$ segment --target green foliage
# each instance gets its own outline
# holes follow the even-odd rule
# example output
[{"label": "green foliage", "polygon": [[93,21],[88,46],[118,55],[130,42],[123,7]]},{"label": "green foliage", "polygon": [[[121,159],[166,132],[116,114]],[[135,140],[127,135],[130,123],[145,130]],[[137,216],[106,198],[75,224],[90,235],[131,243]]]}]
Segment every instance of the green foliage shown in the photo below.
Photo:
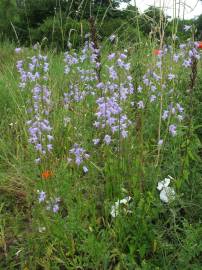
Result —
[{"label": "green foliage", "polygon": [[196,26],[199,40],[202,40],[202,14],[197,18],[196,22]]},{"label": "green foliage", "polygon": [[84,39],[85,34],[89,31],[89,29],[88,22],[84,20],[80,21],[76,21],[70,18],[70,17],[61,21],[58,17],[50,17],[44,21],[45,22],[40,25],[40,27],[31,29],[31,31],[32,41],[35,43],[39,41],[45,40],[44,44],[50,48],[54,48],[63,49],[67,47],[68,42],[71,42],[74,47],[82,46]]},{"label": "green foliage", "polygon": [[185,233],[184,238],[182,242],[182,247],[178,255],[179,264],[178,265],[179,269],[192,269],[197,270],[202,260],[202,238],[201,240],[202,227],[200,223],[196,225],[189,224],[185,224],[184,229]]},{"label": "green foliage", "polygon": [[[183,72],[180,64],[175,70],[179,77],[176,88],[178,99],[182,101],[187,112],[184,126],[178,139],[168,137],[160,166],[156,168],[154,164],[156,143],[153,139],[156,135],[156,124],[158,120],[158,107],[147,107],[146,116],[142,114],[142,130],[143,142],[137,134],[136,126],[131,128],[132,134],[127,143],[121,142],[121,159],[114,153],[114,147],[102,146],[96,149],[92,146],[93,130],[89,127],[94,119],[93,99],[86,100],[78,106],[73,103],[67,114],[74,117],[74,122],[65,128],[62,119],[66,113],[61,105],[64,91],[68,91],[68,82],[77,78],[77,74],[68,76],[68,81],[63,73],[63,55],[48,52],[50,63],[50,84],[53,94],[54,105],[51,114],[51,120],[54,124],[55,147],[54,158],[51,157],[51,168],[54,172],[53,178],[43,182],[40,176],[41,171],[33,164],[33,151],[27,146],[27,133],[25,124],[27,120],[26,105],[26,91],[22,92],[18,90],[18,78],[14,62],[22,57],[33,56],[33,50],[24,48],[22,55],[14,54],[14,46],[7,43],[1,47],[0,55],[1,59],[0,66],[1,77],[0,82],[0,111],[2,119],[0,126],[1,135],[0,142],[0,192],[0,269],[93,269],[137,269],[141,270],[200,269],[202,260],[201,223],[202,216],[201,211],[202,198],[201,193],[201,142],[202,138],[201,119],[201,109],[202,99],[200,71],[191,99],[193,110],[189,110],[190,106],[190,93],[186,91],[190,71]],[[81,24],[72,19],[64,20],[62,28],[60,19],[55,18],[54,25],[55,32],[51,33],[53,21],[50,16],[39,27],[41,32],[37,33],[36,29],[32,29],[36,41],[45,35],[52,48],[58,46],[57,41],[65,43],[69,40],[76,45],[82,43],[80,28]],[[151,54],[152,48],[145,44],[141,47],[133,47],[129,53],[132,65],[132,75],[136,88],[141,81],[148,63],[153,67],[156,60]],[[66,160],[69,147],[76,140],[80,140],[93,155],[88,176],[84,174],[74,167],[67,165]],[[169,174],[175,177],[173,181],[177,195],[176,200],[168,204],[161,203],[159,193],[156,189],[157,182]],[[52,195],[61,194],[61,210],[56,214],[51,213],[38,203],[37,189],[45,189]],[[117,18],[109,22],[110,30],[104,22],[99,34],[105,36],[115,33],[122,37],[122,20]],[[110,216],[111,208],[115,201],[129,195],[133,198],[127,209],[124,205],[115,219]],[[128,42],[135,39],[135,27],[127,25],[128,36],[122,38]],[[144,191],[140,192],[139,183],[140,177],[144,177],[145,182]],[[133,119],[139,120],[135,110],[127,109]],[[110,51],[104,47],[101,57],[106,58]],[[108,47],[120,53],[120,48],[115,44]],[[87,21],[83,20],[83,35],[87,30]],[[165,59],[169,67],[172,59]],[[190,111],[192,120],[188,130]],[[77,29],[74,37],[71,29]],[[103,70],[109,64],[106,60]],[[77,133],[73,127],[77,126]]]},{"label": "green foliage", "polygon": [[[31,88],[19,89],[19,76],[16,70],[16,60],[29,59],[38,52],[30,48],[22,47],[22,52],[14,53],[15,45],[7,42],[1,45],[0,56],[0,180],[0,269],[44,269],[129,270],[178,270],[201,269],[202,259],[201,221],[202,217],[202,163],[201,159],[202,139],[202,96],[201,61],[198,61],[198,75],[195,86],[191,91],[187,91],[190,84],[190,69],[183,69],[181,60],[173,65],[172,56],[165,57],[162,71],[169,90],[174,88],[173,96],[169,96],[162,84],[158,86],[157,100],[163,95],[163,105],[167,106],[172,102],[178,101],[184,105],[185,118],[180,125],[179,136],[173,137],[169,136],[167,123],[162,121],[162,131],[164,143],[157,166],[156,162],[158,148],[157,143],[160,104],[152,105],[148,100],[148,87],[139,93],[137,89],[146,71],[153,70],[159,58],[151,53],[158,42],[152,43],[146,39],[140,29],[146,33],[158,26],[161,11],[151,8],[142,18],[137,9],[131,6],[124,12],[111,9],[107,11],[106,19],[102,16],[107,9],[108,1],[96,1],[96,10],[91,10],[97,14],[96,26],[101,47],[101,76],[104,82],[108,81],[108,67],[113,64],[108,59],[109,53],[116,52],[117,56],[126,49],[131,63],[131,74],[135,92],[125,108],[132,121],[128,138],[123,141],[117,133],[111,145],[100,144],[94,147],[92,140],[96,136],[102,138],[106,134],[94,128],[91,124],[95,121],[96,103],[94,95],[86,96],[80,103],[72,102],[69,107],[64,106],[64,94],[70,91],[69,83],[75,83],[82,92],[86,84],[79,80],[77,65],[71,74],[64,75],[64,64],[63,55],[54,48],[66,50],[68,41],[72,43],[71,53],[80,53],[84,40],[84,36],[89,30],[88,20],[89,2],[86,1],[77,15],[75,11],[81,1],[73,1],[74,13],[70,14],[65,2],[61,1],[62,11],[58,5],[53,13],[55,1],[44,2],[43,10],[37,14],[38,1],[27,2],[27,12],[30,23],[28,30],[23,1],[18,1],[18,8],[12,1],[8,3],[8,14],[13,14],[18,35],[26,44],[40,42],[39,54],[47,53],[50,65],[49,79],[47,85],[52,91],[50,116],[54,137],[54,150],[42,167],[34,165],[35,153],[33,147],[28,142],[27,120],[30,120],[28,112],[30,105],[27,98],[31,93]],[[86,174],[75,165],[67,162],[70,149],[75,142],[81,143],[90,153],[89,172]],[[157,182],[163,179],[168,175],[173,175],[172,185],[176,192],[176,199],[167,204],[160,201]],[[59,213],[48,211],[45,203],[39,203],[37,190],[46,190],[50,200],[57,195],[61,197]],[[176,34],[184,41],[190,34],[182,32],[185,23],[191,24],[191,21],[185,22],[174,21],[168,24],[167,36],[171,35],[175,25],[180,32]],[[112,217],[111,212],[112,206],[119,200],[127,196],[132,196],[129,205],[120,205],[118,216]],[[144,112],[131,104],[137,102],[137,98],[146,99]],[[44,169],[50,169],[53,173],[50,179],[42,179],[41,174]],[[174,82],[166,80],[171,69],[178,76]],[[11,12],[14,7],[21,9],[21,20]],[[93,80],[89,83],[96,95],[100,95],[96,87],[97,82]],[[89,62],[80,65],[83,70],[92,68]],[[110,43],[108,37],[113,34],[117,35],[114,42]],[[126,72],[120,70],[119,79],[125,78]],[[63,120],[69,116],[72,120],[65,126]],[[9,19],[4,31],[10,27]],[[4,10],[6,2],[0,2]],[[174,53],[179,53],[176,45]],[[31,40],[26,41],[30,34]],[[169,37],[169,43],[174,41]]]},{"label": "green foliage", "polygon": [[[124,43],[125,42],[138,42],[139,40],[139,34],[135,24],[128,24],[128,22],[127,20],[123,20],[118,18],[113,18],[115,19],[109,19],[102,24],[98,29],[98,32],[101,37],[101,38],[108,37],[113,34],[117,35],[120,41],[120,42]],[[141,36],[140,39],[143,35],[141,32]]]},{"label": "green foliage", "polygon": [[151,6],[146,10],[141,18],[140,27],[143,32],[148,34],[152,31],[156,31],[160,23],[160,19],[164,24],[166,20],[167,19],[163,11],[159,8]]},{"label": "green foliage", "polygon": [[[108,34],[115,31],[121,33],[120,37],[123,38],[123,42],[131,38],[127,37],[137,36],[139,37],[134,39],[140,41],[144,35],[146,37],[149,33],[158,37],[159,24],[160,20],[166,25],[168,17],[158,8],[150,6],[143,14],[140,14],[137,7],[130,4],[128,0],[94,0],[96,1],[87,0],[77,1],[79,0],[71,1],[61,0],[57,1],[53,0],[32,0],[28,1],[20,0],[2,0],[0,4],[0,36],[1,40],[6,40],[6,39],[27,45],[33,45],[34,42],[39,41],[48,36],[51,41],[53,46],[59,49],[63,48],[67,38],[63,36],[63,31],[65,34],[69,31],[70,23],[72,27],[76,25],[76,31],[73,35],[75,40],[73,43],[77,46],[83,42],[79,40],[78,29],[77,25],[85,23],[85,26],[91,16],[95,17],[102,38],[108,38]],[[176,22],[173,20],[166,26],[166,35],[172,37],[173,31],[177,24],[179,38],[184,41],[189,36],[183,30],[184,24],[192,24],[193,20]],[[198,38],[200,39],[201,33],[201,15],[194,23],[196,24]],[[118,9],[119,5],[123,2],[128,3],[128,7],[124,10]],[[127,21],[128,23],[127,28],[129,33],[126,37],[120,29],[124,29]],[[58,39],[58,42],[51,35],[51,30]],[[116,22],[118,27],[115,28]],[[56,30],[59,32],[55,34]],[[69,23],[66,21],[72,21]],[[47,32],[45,31],[47,27]]]},{"label": "green foliage", "polygon": [[[0,3],[0,39],[3,40],[4,40],[8,37],[9,37],[13,40],[16,40],[15,34],[13,29],[16,23],[19,22],[19,16],[17,12],[16,0],[2,0]],[[7,34],[10,33],[10,36]]]},{"label": "green foliage", "polygon": [[[67,1],[63,0],[57,1],[53,0],[37,1],[32,0],[28,1],[2,0],[0,7],[0,31],[1,39],[7,39],[27,45],[33,45],[34,42],[39,41],[48,36],[49,42],[52,41],[52,45],[57,46],[59,49],[64,48],[64,45],[67,39],[64,35],[71,29],[77,28],[73,35],[75,42],[73,42],[77,47],[80,43],[78,40],[79,38],[77,25],[87,24],[88,19],[92,16],[96,18],[96,23],[103,38],[108,38],[108,33],[119,32],[124,37],[123,42],[129,39],[128,36],[138,36],[138,40],[140,41],[140,37],[150,32],[152,27],[156,27],[155,22],[158,24],[160,16],[160,10],[157,8],[151,7],[142,15],[140,15],[137,8],[129,4],[126,10],[121,10],[117,8],[121,2],[130,2],[126,0],[122,1],[97,0],[93,2],[89,0],[79,1]],[[129,23],[127,27],[129,33],[126,38],[122,31],[118,29],[124,29],[127,22]],[[53,36],[58,37],[58,42]],[[118,27],[115,27],[116,23]]]}]

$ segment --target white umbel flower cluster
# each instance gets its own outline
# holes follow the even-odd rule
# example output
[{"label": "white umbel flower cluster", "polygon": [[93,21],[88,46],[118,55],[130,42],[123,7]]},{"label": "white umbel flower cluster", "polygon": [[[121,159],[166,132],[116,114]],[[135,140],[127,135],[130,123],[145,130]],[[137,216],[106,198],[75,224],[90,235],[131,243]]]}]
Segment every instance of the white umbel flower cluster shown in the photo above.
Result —
[{"label": "white umbel flower cluster", "polygon": [[160,192],[160,200],[164,202],[165,203],[169,203],[169,202],[174,200],[175,198],[175,192],[174,188],[170,187],[170,182],[173,178],[170,176],[169,176],[163,180],[159,182],[158,183],[157,188]]}]

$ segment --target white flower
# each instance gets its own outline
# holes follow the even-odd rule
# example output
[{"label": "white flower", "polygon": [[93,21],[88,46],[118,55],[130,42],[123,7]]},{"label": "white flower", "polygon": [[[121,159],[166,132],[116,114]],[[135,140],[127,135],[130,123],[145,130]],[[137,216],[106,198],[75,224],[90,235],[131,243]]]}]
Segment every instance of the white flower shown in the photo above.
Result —
[{"label": "white flower", "polygon": [[165,179],[159,182],[158,183],[157,189],[160,191],[165,188],[169,186],[170,182],[170,178],[165,178]]},{"label": "white flower", "polygon": [[120,200],[120,204],[127,204],[132,198],[129,196],[125,197],[124,199]]},{"label": "white flower", "polygon": [[175,197],[175,192],[174,188],[170,187],[169,188],[170,181],[174,179],[174,178],[169,175],[168,174],[168,178],[166,178],[162,181],[159,182],[157,188],[160,192],[160,200],[166,203],[167,203],[174,199]]},{"label": "white flower", "polygon": [[112,217],[115,218],[118,214],[119,213],[117,205],[113,205],[111,209],[111,213],[110,211]]},{"label": "white flower", "polygon": [[185,118],[181,115],[177,115],[178,120],[181,121]]},{"label": "white flower", "polygon": [[184,31],[186,31],[186,32],[192,28],[192,26],[190,25],[184,25]]},{"label": "white flower", "polygon": [[68,40],[67,46],[70,50],[72,47],[71,41],[70,43]]},{"label": "white flower", "polygon": [[173,200],[174,200],[175,196],[175,193],[174,188],[170,187],[166,186],[168,187],[165,187],[161,190],[160,195],[160,200],[166,203],[168,203]]},{"label": "white flower", "polygon": [[139,109],[144,109],[144,105],[143,101],[139,101],[137,104]]},{"label": "white flower", "polygon": [[38,229],[39,233],[41,233],[45,231],[46,231],[46,227],[39,227]]},{"label": "white flower", "polygon": [[70,163],[72,162],[72,158],[67,158],[67,162]]},{"label": "white flower", "polygon": [[36,43],[33,47],[34,50],[37,50],[39,47],[39,43]]},{"label": "white flower", "polygon": [[175,40],[179,39],[179,37],[178,36],[174,34],[172,37],[174,41]]},{"label": "white flower", "polygon": [[39,164],[41,160],[41,158],[36,158],[35,161],[36,164]]},{"label": "white flower", "polygon": [[88,172],[88,168],[85,166],[83,166],[83,170],[85,174],[86,173]]},{"label": "white flower", "polygon": [[[115,202],[115,204],[111,207],[111,211],[110,213],[113,218],[115,218],[119,213],[119,206],[122,204],[127,205],[128,203],[132,198],[129,196],[128,196],[124,198]],[[128,210],[127,212],[129,212]]]},{"label": "white flower", "polygon": [[109,39],[112,43],[115,39],[116,37],[113,33],[109,38]]},{"label": "white flower", "polygon": [[65,117],[64,120],[64,126],[66,127],[68,123],[70,123],[71,120],[70,117]]},{"label": "white flower", "polygon": [[163,139],[160,139],[158,142],[158,146],[161,146],[163,143]]}]

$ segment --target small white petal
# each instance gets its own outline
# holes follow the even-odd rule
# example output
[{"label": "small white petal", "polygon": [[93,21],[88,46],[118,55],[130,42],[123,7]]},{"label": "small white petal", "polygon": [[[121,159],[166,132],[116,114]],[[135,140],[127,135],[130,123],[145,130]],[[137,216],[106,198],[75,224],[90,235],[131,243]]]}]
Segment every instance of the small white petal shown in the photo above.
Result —
[{"label": "small white petal", "polygon": [[172,176],[168,175],[168,176],[172,181],[174,178]]},{"label": "small white petal", "polygon": [[118,214],[118,207],[116,206],[112,206],[111,211],[111,215],[114,219]]},{"label": "small white petal", "polygon": [[160,191],[164,188],[169,186],[170,182],[170,178],[166,178],[162,181],[158,182],[157,190],[158,189]]},{"label": "small white petal", "polygon": [[120,204],[126,204],[132,199],[129,195],[128,197],[123,198],[125,199],[120,200]]},{"label": "small white petal", "polygon": [[169,203],[167,202],[172,201],[175,197],[175,192],[173,188],[169,187],[166,187],[162,189],[160,193],[160,200],[166,203]]}]

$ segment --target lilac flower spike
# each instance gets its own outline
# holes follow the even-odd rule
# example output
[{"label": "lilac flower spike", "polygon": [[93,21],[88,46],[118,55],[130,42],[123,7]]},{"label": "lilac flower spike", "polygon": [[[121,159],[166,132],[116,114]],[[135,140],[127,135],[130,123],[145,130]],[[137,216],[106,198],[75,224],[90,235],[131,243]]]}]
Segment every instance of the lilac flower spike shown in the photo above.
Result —
[{"label": "lilac flower spike", "polygon": [[[90,157],[89,154],[86,153],[86,150],[81,147],[77,144],[74,144],[74,147],[69,151],[71,155],[75,156],[74,157],[74,160],[77,166],[79,166],[84,163],[84,161]],[[83,168],[84,172],[88,170],[86,166],[83,166]],[[73,159],[69,159],[70,163],[72,160]]]},{"label": "lilac flower spike", "polygon": [[115,53],[112,53],[108,56],[108,60],[111,60],[115,58],[116,54]]},{"label": "lilac flower spike", "polygon": [[27,100],[27,103],[32,105],[27,109],[30,119],[27,123],[28,132],[29,136],[28,142],[33,145],[34,149],[36,150],[37,156],[34,163],[39,164],[42,160],[42,156],[45,156],[47,153],[52,151],[52,145],[50,142],[53,140],[53,136],[51,134],[52,128],[48,119],[49,112],[51,109],[52,104],[51,99],[51,92],[47,86],[47,74],[49,65],[47,56],[41,55],[40,53],[31,57],[26,61],[19,60],[16,66],[20,76],[21,82],[20,84],[21,90],[25,91],[25,89],[31,93],[31,100]]},{"label": "lilac flower spike", "polygon": [[108,146],[110,144],[111,140],[111,136],[109,135],[105,135],[104,140],[104,141]]},{"label": "lilac flower spike", "polygon": [[168,78],[169,80],[173,80],[176,76],[174,74],[170,73],[169,75],[168,73]]},{"label": "lilac flower spike", "polygon": [[44,191],[40,191],[42,192],[39,192],[39,197],[38,200],[40,204],[42,202],[45,201],[46,197],[46,193]]},{"label": "lilac flower spike", "polygon": [[175,54],[173,56],[173,60],[176,64],[177,63],[179,59],[179,55]]},{"label": "lilac flower spike", "polygon": [[172,136],[176,136],[177,132],[176,129],[176,125],[172,124],[169,126],[169,132],[170,132]]},{"label": "lilac flower spike", "polygon": [[184,109],[179,103],[175,104],[177,105],[177,110],[178,108],[179,113],[181,113],[185,110]]},{"label": "lilac flower spike", "polygon": [[110,68],[109,66],[109,72],[110,78],[114,80],[118,79],[117,73],[112,65]]},{"label": "lilac flower spike", "polygon": [[126,59],[127,57],[128,56],[122,53],[120,55],[121,60],[122,59]]},{"label": "lilac flower spike", "polygon": [[99,143],[100,139],[93,139],[93,144],[96,145]]},{"label": "lilac flower spike", "polygon": [[47,210],[51,210],[52,208],[53,213],[57,213],[59,210],[59,204],[61,199],[58,197],[55,198],[50,200],[52,201],[48,204],[47,209]]},{"label": "lilac flower spike", "polygon": [[21,52],[22,50],[22,49],[18,47],[19,48],[15,48],[15,53],[17,53],[17,54]]},{"label": "lilac flower spike", "polygon": [[180,44],[179,46],[181,50],[185,49],[186,48],[186,44]]},{"label": "lilac flower spike", "polygon": [[53,206],[53,212],[56,213],[59,211],[59,207],[58,203],[55,203]]},{"label": "lilac flower spike", "polygon": [[157,87],[154,85],[151,86],[151,91],[154,92],[156,91]]},{"label": "lilac flower spike", "polygon": [[162,117],[163,120],[166,120],[167,119],[169,115],[169,111],[168,110],[164,110]]},{"label": "lilac flower spike", "polygon": [[163,145],[163,139],[160,139],[158,142],[159,147],[160,146]]},{"label": "lilac flower spike", "polygon": [[155,95],[151,95],[150,98],[150,102],[154,102],[156,100],[156,96]]},{"label": "lilac flower spike", "polygon": [[185,59],[182,65],[183,66],[186,68],[191,67],[191,63],[192,63],[191,59],[185,60],[187,59]]},{"label": "lilac flower spike", "polygon": [[139,85],[137,89],[137,90],[140,94],[142,91],[142,87]]},{"label": "lilac flower spike", "polygon": [[[104,129],[109,128],[112,133],[113,134],[120,130],[120,134],[122,138],[126,138],[128,134],[128,130],[127,129],[131,123],[124,112],[125,107],[124,105],[131,101],[127,99],[134,93],[134,86],[132,82],[132,77],[129,71],[130,67],[130,63],[126,63],[127,55],[127,51],[124,51],[124,53],[120,53],[117,57],[116,61],[112,65],[108,67],[108,76],[109,80],[106,82],[100,82],[96,85],[99,93],[101,88],[102,92],[101,98],[99,95],[96,101],[97,105],[97,110],[95,114],[97,118],[93,124],[93,126],[97,128]],[[112,139],[109,133],[104,139],[104,144],[110,144]],[[108,60],[112,60],[116,57],[115,53],[111,53],[108,57]],[[97,139],[92,140],[95,146],[98,142]],[[123,76],[120,76],[120,73],[123,73]]]}]

